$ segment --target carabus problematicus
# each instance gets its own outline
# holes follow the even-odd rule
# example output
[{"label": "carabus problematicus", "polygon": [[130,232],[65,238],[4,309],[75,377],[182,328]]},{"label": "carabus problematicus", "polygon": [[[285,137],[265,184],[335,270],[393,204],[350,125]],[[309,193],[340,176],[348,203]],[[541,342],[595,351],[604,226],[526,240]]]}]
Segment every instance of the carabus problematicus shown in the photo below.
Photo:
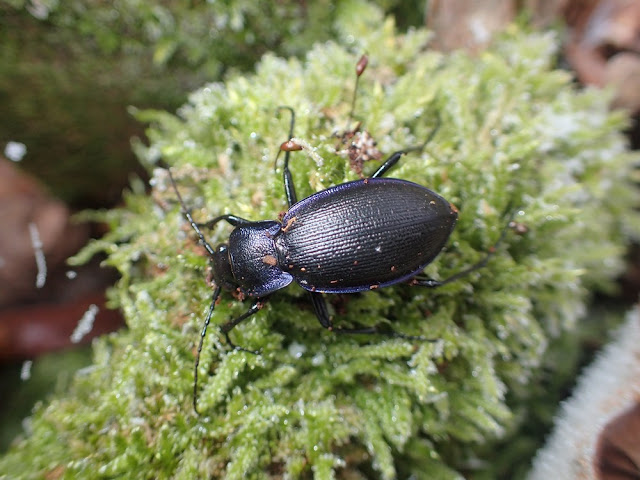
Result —
[{"label": "carabus problematicus", "polygon": [[[211,303],[202,330],[195,363],[194,376],[193,407],[197,414],[197,386],[199,361],[206,332],[222,288],[236,293],[239,298],[252,297],[254,302],[245,313],[219,327],[228,344],[234,348],[244,350],[234,345],[228,334],[238,324],[258,312],[271,294],[295,282],[307,291],[317,317],[323,327],[338,333],[382,333],[374,327],[364,328],[348,328],[334,327],[323,294],[345,294],[377,289],[404,282],[414,286],[437,287],[447,284],[484,266],[495,251],[495,246],[477,263],[443,280],[430,279],[421,274],[442,250],[456,224],[458,210],[443,197],[421,185],[406,180],[383,177],[408,151],[421,150],[424,146],[398,151],[389,156],[370,177],[336,185],[298,201],[289,165],[290,153],[302,148],[291,140],[282,144],[280,150],[285,152],[283,169],[284,187],[289,209],[280,220],[251,221],[231,214],[221,215],[205,223],[195,221],[180,194],[170,169],[166,167],[183,213],[210,257],[215,285]],[[227,242],[213,248],[202,233],[202,228],[211,228],[222,220],[234,227]],[[289,139],[293,138],[295,115],[291,107],[282,107],[292,112]],[[392,337],[421,338],[391,332]],[[427,141],[438,131],[436,127]],[[506,234],[506,227],[498,241]]]}]

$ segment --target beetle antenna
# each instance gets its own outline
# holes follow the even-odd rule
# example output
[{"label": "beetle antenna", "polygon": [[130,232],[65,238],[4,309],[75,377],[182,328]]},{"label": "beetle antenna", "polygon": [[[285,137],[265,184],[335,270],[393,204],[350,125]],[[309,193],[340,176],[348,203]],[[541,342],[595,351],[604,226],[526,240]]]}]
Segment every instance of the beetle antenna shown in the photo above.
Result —
[{"label": "beetle antenna", "polygon": [[200,362],[200,358],[205,336],[215,307],[215,304],[221,292],[221,287],[216,285],[212,295],[212,300],[201,332],[201,336],[197,350],[194,368],[193,402],[193,407],[196,414],[201,415],[197,408],[198,390],[198,370]]},{"label": "beetle antenna", "polygon": [[210,256],[214,256],[215,252],[212,246],[208,242],[200,229],[198,225],[193,218],[182,197],[177,187],[176,182],[168,165],[161,161],[160,165],[167,170],[171,183],[181,207],[182,213],[198,236],[200,241],[207,251]]},{"label": "beetle antenna", "polygon": [[356,78],[352,97],[350,113],[349,114],[347,126],[347,131],[348,131],[353,118],[353,115],[355,110],[358,88],[359,84],[359,80],[361,76],[365,70],[368,64],[368,56],[364,53],[360,58],[356,64],[355,70],[356,74]]},{"label": "beetle antenna", "polygon": [[[221,292],[221,287],[216,285],[212,295],[212,300],[203,326],[197,351],[194,369],[193,402],[193,407],[196,414],[201,415],[197,408],[198,376],[198,370],[200,362],[200,358],[205,336],[212,317],[216,302]],[[214,256],[214,250],[204,236],[198,225],[193,218],[177,187],[177,185],[170,168],[165,162],[161,161],[159,165],[167,170],[171,183],[181,208],[182,212],[198,236],[210,256]]]}]

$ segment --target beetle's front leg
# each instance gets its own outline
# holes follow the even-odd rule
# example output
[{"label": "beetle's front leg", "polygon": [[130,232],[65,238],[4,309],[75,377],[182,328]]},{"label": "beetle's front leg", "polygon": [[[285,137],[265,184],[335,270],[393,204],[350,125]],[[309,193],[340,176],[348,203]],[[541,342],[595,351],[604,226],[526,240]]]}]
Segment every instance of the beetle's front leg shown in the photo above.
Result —
[{"label": "beetle's front leg", "polygon": [[236,345],[230,340],[229,332],[240,323],[258,312],[266,304],[267,296],[256,300],[249,309],[248,311],[236,318],[227,322],[220,327],[220,331],[224,336],[229,346],[235,349],[255,354],[259,354],[259,351],[253,351]]},{"label": "beetle's front leg", "polygon": [[225,221],[231,225],[235,227],[242,226],[246,226],[254,222],[234,215],[229,214],[225,214],[214,218],[204,223],[195,223],[200,228],[205,228],[210,229],[214,227],[217,223],[221,221]]},{"label": "beetle's front leg", "polygon": [[384,176],[388,170],[392,168],[400,159],[405,154],[415,151],[421,151],[425,148],[427,144],[431,142],[440,127],[441,123],[440,117],[437,115],[436,122],[436,126],[433,128],[428,137],[423,144],[416,147],[407,148],[407,149],[395,152],[385,160],[382,164],[371,176],[371,178],[379,178]]}]

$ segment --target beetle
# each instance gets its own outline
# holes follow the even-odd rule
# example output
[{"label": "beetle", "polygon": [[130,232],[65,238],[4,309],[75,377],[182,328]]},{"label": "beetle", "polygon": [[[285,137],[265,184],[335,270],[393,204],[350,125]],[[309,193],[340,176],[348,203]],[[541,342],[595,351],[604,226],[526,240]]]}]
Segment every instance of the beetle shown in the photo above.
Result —
[{"label": "beetle", "polygon": [[[456,207],[438,194],[423,186],[406,180],[383,177],[404,155],[423,148],[437,132],[437,125],[422,146],[398,151],[389,156],[370,177],[336,185],[298,201],[289,163],[290,153],[303,148],[290,140],[281,145],[279,153],[284,151],[283,180],[289,209],[280,220],[251,221],[231,214],[221,215],[205,223],[197,223],[183,200],[169,166],[165,166],[183,213],[210,257],[215,288],[202,330],[196,356],[194,371],[193,407],[198,414],[197,401],[198,369],[205,336],[217,301],[223,289],[235,292],[240,299],[254,298],[250,308],[243,314],[223,324],[220,329],[230,347],[252,352],[235,345],[228,335],[234,327],[260,310],[270,295],[294,282],[307,291],[317,317],[322,326],[337,333],[370,334],[382,333],[376,327],[360,328],[334,327],[323,294],[347,294],[377,289],[404,282],[414,286],[437,287],[450,283],[486,265],[506,233],[506,227],[496,243],[480,261],[442,281],[425,277],[422,272],[444,248],[456,224],[458,213]],[[222,220],[234,227],[227,242],[213,248],[201,231],[205,228],[212,228]],[[293,138],[295,114],[291,107],[280,107],[291,111],[289,138]],[[391,336],[406,338],[421,338],[390,332]]]}]

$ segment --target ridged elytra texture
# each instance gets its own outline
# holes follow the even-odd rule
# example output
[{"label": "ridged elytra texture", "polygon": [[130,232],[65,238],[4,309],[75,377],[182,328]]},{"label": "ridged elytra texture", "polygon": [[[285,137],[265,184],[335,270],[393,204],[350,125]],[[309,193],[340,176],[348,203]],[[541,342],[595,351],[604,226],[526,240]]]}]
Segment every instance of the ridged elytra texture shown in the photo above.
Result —
[{"label": "ridged elytra texture", "polygon": [[291,274],[304,289],[321,292],[345,293],[362,291],[399,282],[417,274],[438,255],[452,232],[457,219],[457,212],[447,200],[423,186],[403,180],[388,178],[371,178],[338,185],[317,193],[293,205],[282,220],[283,230],[275,239],[280,267]]}]

